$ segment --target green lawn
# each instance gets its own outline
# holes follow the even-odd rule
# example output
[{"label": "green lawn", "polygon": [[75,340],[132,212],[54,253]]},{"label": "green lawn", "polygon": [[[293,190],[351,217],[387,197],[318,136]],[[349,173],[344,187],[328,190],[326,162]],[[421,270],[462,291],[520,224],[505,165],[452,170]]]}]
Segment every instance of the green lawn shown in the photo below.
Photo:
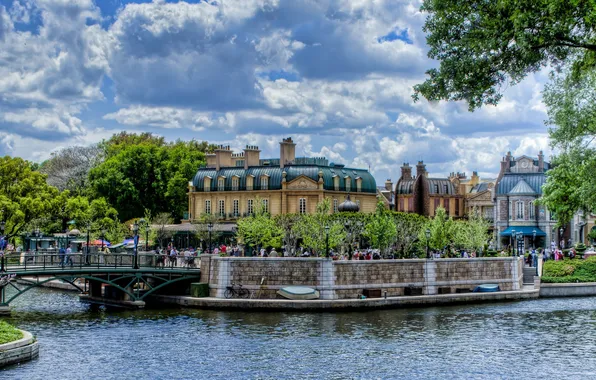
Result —
[{"label": "green lawn", "polygon": [[23,333],[19,330],[11,325],[3,321],[0,321],[0,344],[8,343],[23,338]]},{"label": "green lawn", "polygon": [[596,282],[596,257],[591,257],[590,259],[584,260],[577,259],[560,261],[547,261],[544,266],[543,275],[541,281],[545,283],[566,283],[589,282]]}]

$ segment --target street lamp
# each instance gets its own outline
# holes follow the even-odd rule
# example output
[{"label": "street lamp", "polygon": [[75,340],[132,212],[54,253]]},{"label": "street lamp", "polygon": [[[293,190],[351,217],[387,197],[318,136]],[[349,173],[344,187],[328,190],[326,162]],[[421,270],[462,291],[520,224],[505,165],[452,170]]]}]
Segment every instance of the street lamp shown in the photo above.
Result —
[{"label": "street lamp", "polygon": [[533,241],[532,248],[535,249],[535,241],[537,232],[535,228],[532,233],[533,239]]},{"label": "street lamp", "polygon": [[210,254],[211,252],[211,244],[212,246],[211,236],[213,228],[213,224],[211,222],[207,224],[209,239],[208,253]]},{"label": "street lamp", "polygon": [[138,260],[138,231],[139,227],[138,222],[135,221],[133,225],[134,241],[134,262],[133,269],[139,269]]},{"label": "street lamp", "polygon": [[430,259],[429,245],[429,241],[431,234],[431,233],[430,229],[427,228],[425,232],[426,238],[426,255],[427,259]]},{"label": "street lamp", "polygon": [[329,248],[329,233],[330,227],[329,225],[325,225],[326,239],[326,258],[328,258],[330,257]]},{"label": "street lamp", "polygon": [[90,265],[89,255],[90,247],[90,234],[91,224],[89,221],[86,223],[87,231],[87,245],[86,250],[85,261],[86,265]]},{"label": "street lamp", "polygon": [[563,238],[564,229],[561,227],[559,231],[560,232],[560,236],[559,240],[561,249],[564,249],[564,245]]},{"label": "street lamp", "polygon": [[3,219],[1,222],[0,220],[0,236],[2,239],[0,246],[0,251],[2,251],[2,254],[0,262],[0,272],[5,272],[5,262],[4,251],[7,245],[7,243],[6,239],[4,235],[5,227],[6,223]]},{"label": "street lamp", "polygon": [[102,253],[104,248],[104,243],[106,232],[107,231],[103,230],[101,232],[101,247]]},{"label": "street lamp", "polygon": [[516,256],[516,252],[515,250],[517,242],[517,236],[516,231],[514,228],[511,233],[513,238],[513,248],[512,255],[515,256]]},{"label": "street lamp", "polygon": [[148,251],[148,242],[149,226],[149,222],[143,218],[141,220],[140,218],[140,223],[142,223],[144,225],[145,229],[145,238],[146,236],[145,243],[145,251]]}]

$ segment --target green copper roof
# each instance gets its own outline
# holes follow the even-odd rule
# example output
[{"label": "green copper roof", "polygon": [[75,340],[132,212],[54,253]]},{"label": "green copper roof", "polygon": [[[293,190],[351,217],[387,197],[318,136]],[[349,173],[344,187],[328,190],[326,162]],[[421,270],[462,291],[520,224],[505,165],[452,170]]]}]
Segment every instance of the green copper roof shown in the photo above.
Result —
[{"label": "green copper roof", "polygon": [[519,181],[509,193],[509,194],[514,195],[536,195],[536,193],[523,178],[519,180]]},{"label": "green copper roof", "polygon": [[204,181],[206,177],[212,177],[210,191],[217,191],[218,183],[218,178],[225,177],[225,186],[224,190],[228,191],[232,190],[232,177],[239,177],[239,186],[238,190],[246,190],[246,178],[249,176],[255,176],[253,190],[261,190],[260,186],[261,184],[260,178],[264,175],[270,176],[268,190],[281,190],[282,172],[286,171],[286,181],[290,182],[300,176],[305,176],[317,182],[319,179],[319,171],[323,172],[324,190],[335,191],[334,177],[339,177],[339,191],[346,191],[346,177],[350,177],[350,192],[357,192],[357,187],[356,182],[357,178],[362,178],[361,192],[370,193],[376,193],[376,183],[373,176],[366,170],[347,168],[339,166],[295,165],[291,165],[282,169],[278,166],[262,166],[245,168],[222,168],[218,171],[213,168],[203,168],[198,170],[192,181],[196,191],[204,191]]}]

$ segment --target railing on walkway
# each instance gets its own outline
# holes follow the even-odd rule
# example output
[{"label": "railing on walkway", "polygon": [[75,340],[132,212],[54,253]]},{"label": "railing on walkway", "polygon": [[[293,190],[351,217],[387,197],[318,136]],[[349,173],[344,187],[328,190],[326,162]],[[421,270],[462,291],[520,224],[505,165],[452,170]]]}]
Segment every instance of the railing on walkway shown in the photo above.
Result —
[{"label": "railing on walkway", "polygon": [[109,268],[136,269],[135,266],[139,269],[151,268],[166,269],[198,270],[200,259],[194,256],[187,257],[180,255],[174,258],[156,253],[152,252],[148,252],[138,253],[136,260],[134,254],[128,253],[73,253],[69,254],[49,253],[41,253],[33,251],[25,252],[12,252],[4,254],[0,259],[0,271],[13,272],[32,270],[59,269],[64,270],[79,268],[81,269],[88,268]]}]

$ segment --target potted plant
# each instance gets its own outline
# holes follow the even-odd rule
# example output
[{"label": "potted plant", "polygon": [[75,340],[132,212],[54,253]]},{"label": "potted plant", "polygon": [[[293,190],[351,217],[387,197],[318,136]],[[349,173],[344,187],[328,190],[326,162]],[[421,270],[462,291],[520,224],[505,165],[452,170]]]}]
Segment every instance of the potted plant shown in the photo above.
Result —
[{"label": "potted plant", "polygon": [[586,251],[587,247],[585,244],[581,243],[578,243],[575,248],[578,256],[582,259],[583,259],[584,252]]}]

